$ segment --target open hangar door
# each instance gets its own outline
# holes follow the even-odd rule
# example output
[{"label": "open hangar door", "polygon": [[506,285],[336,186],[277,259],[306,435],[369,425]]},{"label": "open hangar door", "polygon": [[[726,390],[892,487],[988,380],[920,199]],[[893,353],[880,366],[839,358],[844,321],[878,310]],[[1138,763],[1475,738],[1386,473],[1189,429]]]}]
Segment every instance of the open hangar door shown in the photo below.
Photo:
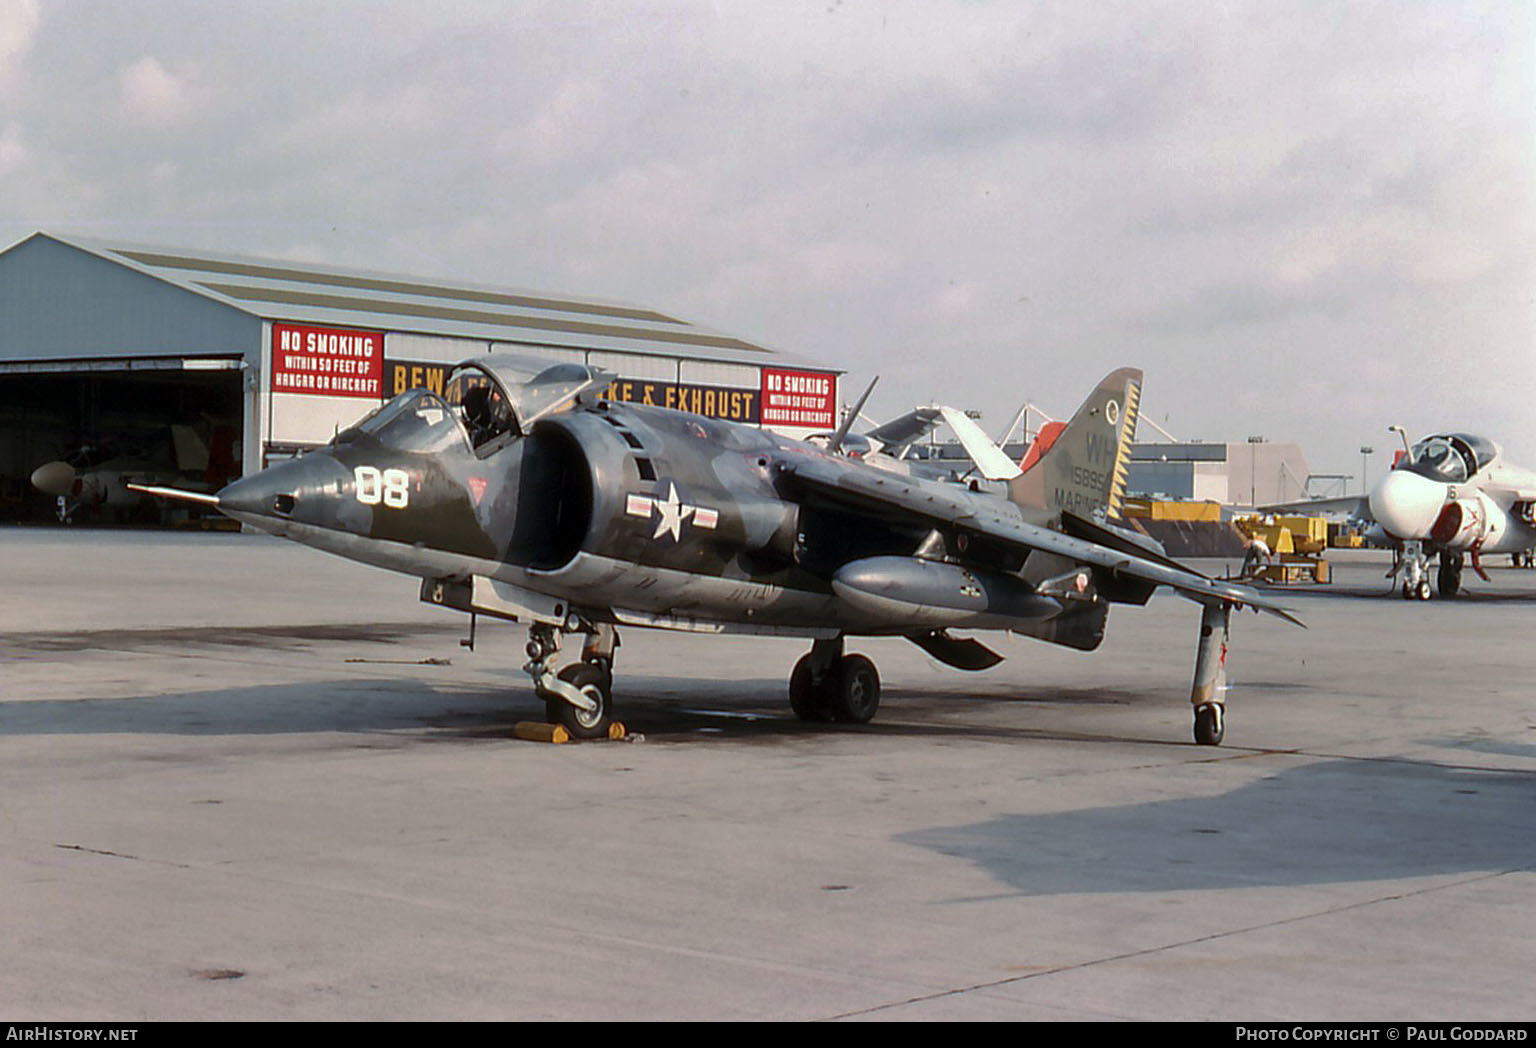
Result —
[{"label": "open hangar door", "polygon": [[[199,519],[195,507],[168,504],[126,489],[129,482],[161,483],[197,490],[214,491],[240,475],[244,386],[239,359],[177,360],[5,365],[0,371],[0,522],[66,521],[75,524],[164,525]],[[35,472],[51,491],[40,490],[31,482]]]}]

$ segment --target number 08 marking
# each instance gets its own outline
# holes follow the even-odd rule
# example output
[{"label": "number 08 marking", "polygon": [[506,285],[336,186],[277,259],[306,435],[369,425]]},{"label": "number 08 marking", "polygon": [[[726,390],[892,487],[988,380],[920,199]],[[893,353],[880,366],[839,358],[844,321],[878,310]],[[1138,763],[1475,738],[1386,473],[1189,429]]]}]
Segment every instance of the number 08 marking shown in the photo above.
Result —
[{"label": "number 08 marking", "polygon": [[409,473],[400,469],[386,469],[382,471],[372,466],[358,466],[354,468],[355,494],[358,501],[366,505],[377,505],[381,503],[387,507],[400,509],[407,508],[409,495]]}]

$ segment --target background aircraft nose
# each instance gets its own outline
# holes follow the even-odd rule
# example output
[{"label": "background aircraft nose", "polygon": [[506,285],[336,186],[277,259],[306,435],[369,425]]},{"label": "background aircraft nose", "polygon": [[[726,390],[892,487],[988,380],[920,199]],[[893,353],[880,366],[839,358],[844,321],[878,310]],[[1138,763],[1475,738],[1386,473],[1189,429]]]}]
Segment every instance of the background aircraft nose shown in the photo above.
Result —
[{"label": "background aircraft nose", "polygon": [[1404,470],[1395,470],[1388,473],[1371,492],[1368,499],[1371,513],[1390,535],[1398,538],[1415,539],[1427,538],[1447,498],[1447,486]]},{"label": "background aircraft nose", "polygon": [[68,464],[61,461],[55,461],[44,464],[33,471],[30,477],[31,484],[39,490],[50,495],[61,496],[70,494],[76,478],[76,471]]}]

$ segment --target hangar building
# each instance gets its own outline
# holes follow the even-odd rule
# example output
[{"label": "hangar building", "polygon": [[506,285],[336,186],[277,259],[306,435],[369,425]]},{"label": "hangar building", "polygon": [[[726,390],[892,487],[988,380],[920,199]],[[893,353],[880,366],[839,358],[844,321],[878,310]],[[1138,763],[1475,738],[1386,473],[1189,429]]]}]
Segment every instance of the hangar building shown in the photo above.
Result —
[{"label": "hangar building", "polygon": [[1299,444],[1256,439],[1245,442],[1135,443],[1132,448],[1127,487],[1129,494],[1221,503],[1227,505],[1254,506],[1308,499],[1308,462]]},{"label": "hangar building", "polygon": [[32,470],[50,460],[71,459],[83,468],[108,468],[87,459],[109,460],[122,469],[180,473],[214,486],[320,443],[400,391],[422,384],[440,391],[452,363],[495,351],[602,366],[619,376],[608,395],[801,434],[834,427],[840,372],[645,308],[605,301],[181,249],[124,244],[38,232],[0,252],[0,519],[17,519],[53,502],[27,484]]}]

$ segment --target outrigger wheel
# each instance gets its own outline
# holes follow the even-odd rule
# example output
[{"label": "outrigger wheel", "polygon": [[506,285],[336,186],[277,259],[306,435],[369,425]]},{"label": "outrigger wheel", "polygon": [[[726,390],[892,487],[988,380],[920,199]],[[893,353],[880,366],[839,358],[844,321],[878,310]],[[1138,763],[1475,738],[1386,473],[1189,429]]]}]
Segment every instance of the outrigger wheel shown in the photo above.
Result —
[{"label": "outrigger wheel", "polygon": [[799,719],[806,721],[830,721],[861,724],[872,720],[879,707],[880,679],[874,664],[864,655],[846,655],[842,654],[843,639],[813,641],[813,650],[797,661],[790,676],[789,697],[792,710]]},{"label": "outrigger wheel", "polygon": [[1213,703],[1195,707],[1193,732],[1196,743],[1202,745],[1218,745],[1222,742],[1224,734],[1224,721],[1222,704]]}]

